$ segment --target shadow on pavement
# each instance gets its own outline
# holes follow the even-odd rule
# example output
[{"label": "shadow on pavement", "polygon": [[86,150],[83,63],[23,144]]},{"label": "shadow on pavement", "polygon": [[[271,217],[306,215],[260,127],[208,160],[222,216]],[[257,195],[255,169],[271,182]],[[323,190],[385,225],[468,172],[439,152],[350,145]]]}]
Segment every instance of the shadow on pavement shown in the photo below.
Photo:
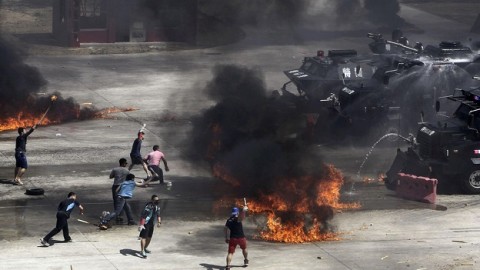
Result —
[{"label": "shadow on pavement", "polygon": [[220,269],[224,269],[225,267],[226,266],[213,265],[211,264],[201,263],[200,266],[204,267],[208,270]]},{"label": "shadow on pavement", "polygon": [[[201,263],[200,266],[204,267],[208,270],[213,270],[218,269],[220,270],[225,269],[225,266],[214,265],[205,263]],[[231,268],[245,268],[245,266],[243,265],[230,265]]]},{"label": "shadow on pavement", "polygon": [[120,252],[122,255],[127,256],[132,256],[140,258],[142,258],[139,252],[140,251],[129,249],[121,249]]}]

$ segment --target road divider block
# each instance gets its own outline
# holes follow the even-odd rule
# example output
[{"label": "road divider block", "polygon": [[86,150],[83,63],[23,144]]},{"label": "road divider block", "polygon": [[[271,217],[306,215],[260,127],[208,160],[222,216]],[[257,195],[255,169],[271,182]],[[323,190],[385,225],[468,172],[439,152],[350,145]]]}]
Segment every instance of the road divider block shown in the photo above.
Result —
[{"label": "road divider block", "polygon": [[402,173],[398,173],[398,179],[397,183],[396,192],[397,196],[401,197],[405,199],[413,200],[433,204],[435,204],[436,200],[438,180],[433,178],[421,177],[416,176]]}]

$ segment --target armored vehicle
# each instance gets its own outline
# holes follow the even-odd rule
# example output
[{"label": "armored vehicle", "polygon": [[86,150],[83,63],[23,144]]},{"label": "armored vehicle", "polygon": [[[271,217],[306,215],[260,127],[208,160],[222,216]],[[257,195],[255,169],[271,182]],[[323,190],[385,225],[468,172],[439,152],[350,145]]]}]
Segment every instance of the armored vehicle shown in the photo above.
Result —
[{"label": "armored vehicle", "polygon": [[[321,133],[329,132],[336,139],[349,134],[356,134],[358,138],[366,136],[378,137],[388,132],[413,132],[417,127],[416,120],[420,111],[432,111],[436,98],[448,94],[442,91],[452,85],[459,85],[458,81],[471,76],[460,67],[476,59],[471,50],[457,42],[441,42],[438,47],[432,46],[423,47],[419,42],[412,48],[401,32],[393,32],[392,37],[395,41],[386,40],[379,34],[367,34],[373,41],[369,46],[375,54],[359,56],[355,50],[330,50],[326,55],[324,51],[318,51],[316,56],[305,57],[300,68],[283,71],[289,80],[282,88],[282,93],[291,100],[296,99],[295,103],[299,110],[309,114],[319,114],[320,126],[314,128]],[[433,113],[425,114],[426,120],[431,120]],[[296,87],[296,95],[294,89],[286,89],[292,85]]]},{"label": "armored vehicle", "polygon": [[[440,120],[436,123],[422,123],[415,138],[410,141],[411,145],[406,151],[397,150],[397,155],[391,167],[386,174],[385,183],[388,188],[394,190],[398,179],[397,173],[401,172],[415,175],[439,179],[439,186],[447,186],[452,183],[457,184],[467,193],[480,194],[480,88],[473,88],[469,90],[456,89],[453,95],[445,97],[449,102],[455,102],[459,104],[452,116]],[[440,109],[440,103],[437,103],[436,110]]]},{"label": "armored vehicle", "polygon": [[405,61],[412,60],[420,61],[426,64],[443,65],[450,64],[454,64],[464,68],[473,63],[480,63],[480,55],[472,50],[470,47],[465,46],[459,41],[443,41],[438,44],[438,46],[430,45],[425,46],[418,41],[413,47],[409,45],[408,41],[401,32],[395,34],[395,30],[392,35],[392,39],[397,36],[397,40],[386,40],[381,34],[369,33],[366,36],[374,40],[369,45],[370,50],[375,54],[392,55],[396,55],[396,57],[405,58]]},{"label": "armored vehicle", "polygon": [[[304,96],[310,100],[318,100],[327,98],[334,88],[345,84],[366,82],[371,79],[378,67],[383,60],[378,56],[365,57],[359,56],[355,50],[329,50],[327,56],[321,49],[316,56],[310,57],[305,57],[301,66],[297,69],[288,70],[283,72],[295,86],[300,96]],[[286,86],[284,85],[284,91]]]}]

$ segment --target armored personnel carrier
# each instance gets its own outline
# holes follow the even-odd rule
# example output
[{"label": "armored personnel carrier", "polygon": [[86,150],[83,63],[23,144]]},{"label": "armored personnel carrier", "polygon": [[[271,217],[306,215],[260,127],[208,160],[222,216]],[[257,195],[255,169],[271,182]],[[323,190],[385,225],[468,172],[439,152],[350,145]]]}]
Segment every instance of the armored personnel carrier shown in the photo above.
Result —
[{"label": "armored personnel carrier", "polygon": [[[400,31],[393,31],[392,41],[384,39],[381,34],[370,34],[366,35],[374,40],[369,45],[374,54],[359,56],[355,50],[331,50],[326,53],[320,49],[315,56],[305,57],[299,68],[283,71],[290,80],[280,89],[284,97],[294,101],[299,110],[311,114],[320,114],[321,126],[315,128],[323,133],[328,132],[336,139],[349,134],[355,134],[359,137],[370,136],[380,136],[386,132],[413,132],[416,128],[416,120],[420,111],[431,112],[424,115],[428,121],[433,114],[433,105],[437,97],[451,94],[449,85],[456,85],[466,77],[472,77],[460,67],[476,61],[477,57],[470,49],[457,42],[441,42],[438,47],[430,45],[424,48],[419,42],[413,48]],[[292,85],[297,89],[292,89]]]},{"label": "armored personnel carrier", "polygon": [[[411,145],[404,151],[398,149],[396,157],[391,167],[386,174],[385,183],[388,188],[394,190],[398,179],[397,173],[401,172],[414,175],[435,178],[439,179],[439,185],[453,183],[460,186],[465,193],[480,194],[480,87],[467,90],[456,89],[453,95],[445,97],[449,102],[458,103],[458,107],[451,116],[435,123],[422,123],[415,138],[410,141]],[[437,103],[436,110],[440,109],[440,103]]]}]

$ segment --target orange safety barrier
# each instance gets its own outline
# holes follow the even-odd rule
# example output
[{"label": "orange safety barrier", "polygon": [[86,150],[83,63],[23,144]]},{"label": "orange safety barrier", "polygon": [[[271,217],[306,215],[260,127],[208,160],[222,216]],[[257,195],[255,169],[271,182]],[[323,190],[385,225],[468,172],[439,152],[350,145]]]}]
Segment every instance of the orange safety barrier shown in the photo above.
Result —
[{"label": "orange safety barrier", "polygon": [[433,204],[436,202],[438,180],[430,178],[424,177],[418,177],[413,175],[398,173],[398,180],[396,188],[396,192],[397,196],[407,199],[412,200]]}]

